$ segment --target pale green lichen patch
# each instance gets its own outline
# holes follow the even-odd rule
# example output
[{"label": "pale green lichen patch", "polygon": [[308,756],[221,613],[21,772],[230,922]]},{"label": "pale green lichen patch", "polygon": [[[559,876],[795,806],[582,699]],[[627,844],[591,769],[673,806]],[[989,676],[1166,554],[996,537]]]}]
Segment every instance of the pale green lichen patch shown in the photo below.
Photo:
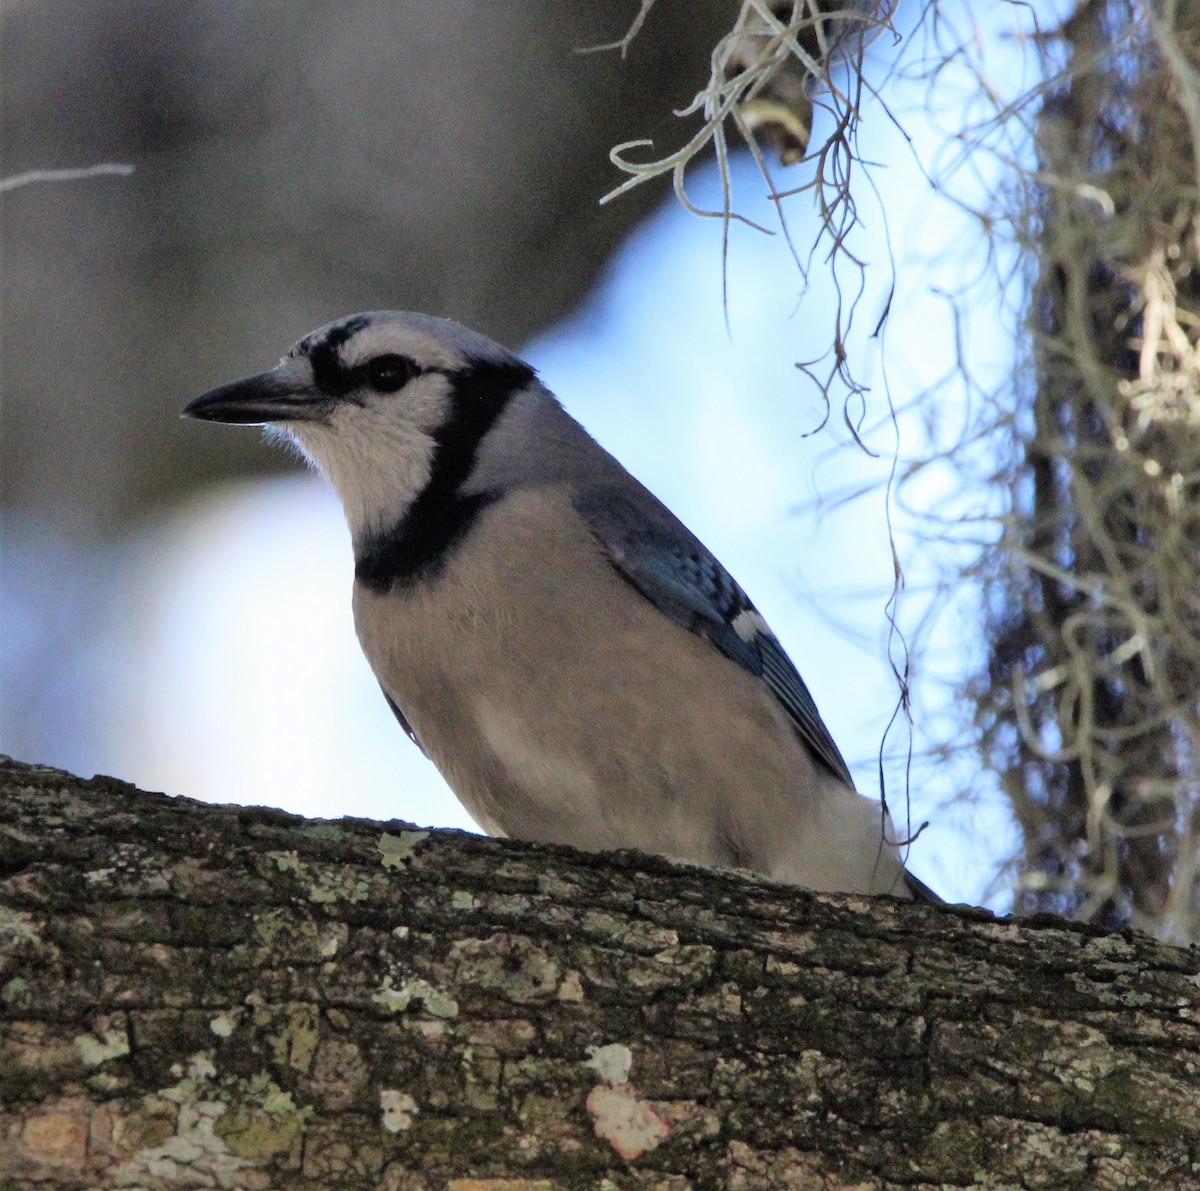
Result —
[{"label": "pale green lichen patch", "polygon": [[299,879],[307,881],[307,896],[309,901],[319,904],[331,904],[343,901],[355,903],[365,900],[369,892],[369,884],[353,870],[341,865],[317,865],[302,863],[295,851],[267,853],[280,872],[294,872]]},{"label": "pale green lichen patch", "polygon": [[107,1028],[102,1025],[93,1033],[79,1035],[73,1039],[74,1048],[85,1065],[92,1067],[98,1066],[107,1061],[130,1054],[130,1047],[126,1028]]},{"label": "pale green lichen patch", "polygon": [[341,842],[345,839],[346,833],[344,829],[332,823],[316,822],[300,828],[301,833],[310,839],[334,842]]},{"label": "pale green lichen patch", "polygon": [[318,904],[331,904],[342,901],[348,901],[353,904],[365,901],[369,893],[369,883],[357,875],[352,871],[340,868],[331,867],[320,873],[310,885],[308,891],[308,901]]},{"label": "pale green lichen patch", "polygon": [[[179,1082],[147,1099],[147,1110],[164,1103],[177,1105],[171,1136],[159,1136],[121,1163],[112,1174],[116,1186],[181,1186],[235,1188],[252,1184],[246,1173],[274,1155],[294,1150],[312,1109],[297,1107],[290,1096],[264,1072],[248,1079],[218,1076],[208,1051],[191,1056],[186,1068],[174,1066]],[[159,1126],[167,1123],[160,1117],[154,1118]],[[264,1185],[255,1178],[254,1186]]]},{"label": "pale green lichen patch", "polygon": [[377,841],[377,847],[380,853],[383,867],[391,869],[400,869],[411,859],[417,846],[430,836],[430,831],[409,831],[405,830],[398,834],[382,833]]},{"label": "pale green lichen patch", "polygon": [[311,1107],[297,1108],[290,1093],[280,1088],[264,1071],[246,1081],[232,1081],[226,1090],[229,1110],[214,1126],[214,1132],[224,1140],[230,1152],[239,1158],[262,1159],[290,1151],[298,1140],[307,1119],[312,1113]]},{"label": "pale green lichen patch", "polygon": [[422,979],[407,980],[398,987],[394,986],[393,976],[385,976],[382,987],[372,995],[372,1001],[383,1006],[390,1012],[404,1012],[415,1000],[423,1003],[427,1012],[439,1018],[452,1018],[458,1015],[458,1006],[455,1000]]},{"label": "pale green lichen patch", "polygon": [[587,1051],[589,1058],[584,1062],[584,1066],[591,1068],[607,1083],[614,1086],[627,1083],[632,1066],[633,1058],[631,1050],[623,1044],[614,1043],[602,1046],[588,1046]]},{"label": "pale green lichen patch", "polygon": [[143,1187],[186,1186],[232,1188],[242,1183],[238,1173],[255,1164],[232,1154],[222,1138],[214,1134],[214,1124],[226,1111],[226,1105],[213,1101],[200,1101],[182,1105],[178,1111],[175,1132],[163,1141],[143,1147],[121,1163],[112,1173],[115,1186],[134,1188]]},{"label": "pale green lichen patch", "polygon": [[1152,995],[1131,990],[1121,994],[1119,998],[1120,1002],[1129,1007],[1142,1007],[1150,1005],[1154,1003],[1155,999]]},{"label": "pale green lichen patch", "polygon": [[301,866],[298,854],[294,851],[278,851],[267,853],[268,858],[274,861],[279,872],[300,872]]},{"label": "pale green lichen patch", "polygon": [[254,1020],[257,1026],[278,1027],[268,1033],[274,1063],[286,1065],[303,1072],[308,1072],[320,1041],[319,1014],[315,1006],[304,1003],[295,1003],[282,1007],[263,1008],[256,1011]]},{"label": "pale green lichen patch", "polygon": [[222,1038],[229,1037],[235,1030],[237,1023],[235,1015],[228,1013],[222,1013],[210,1021],[210,1029],[213,1034]]},{"label": "pale green lichen patch", "polygon": [[[293,1150],[313,1109],[296,1105],[290,1093],[281,1088],[265,1070],[250,1077],[219,1076],[208,1051],[193,1054],[185,1069],[178,1064],[172,1069],[179,1082],[158,1092],[159,1099],[180,1105],[176,1135],[140,1154],[140,1164],[146,1174],[161,1160],[196,1167],[197,1171],[224,1176],[246,1164]],[[233,1187],[236,1182],[187,1179],[179,1174],[177,1182]]]},{"label": "pale green lichen patch", "polygon": [[291,910],[274,909],[255,915],[253,926],[254,938],[231,949],[231,953],[239,962],[257,964],[270,957],[277,962],[309,963],[314,956],[330,959],[345,942],[349,933],[346,923],[334,922],[324,923],[298,919]]},{"label": "pale green lichen patch", "polygon": [[382,1127],[389,1132],[396,1133],[410,1129],[413,1123],[412,1118],[418,1111],[417,1104],[410,1094],[393,1089],[383,1089],[380,1093],[381,1121]]},{"label": "pale green lichen patch", "polygon": [[181,1064],[172,1064],[171,1073],[176,1076],[178,1082],[170,1088],[159,1091],[159,1097],[181,1103],[194,1099],[198,1085],[214,1078],[217,1073],[211,1051],[202,1051],[190,1056],[186,1068]]},{"label": "pale green lichen patch", "polygon": [[0,988],[0,998],[5,1004],[15,1007],[25,1007],[30,1003],[31,993],[27,980],[19,976],[14,976]]},{"label": "pale green lichen patch", "polygon": [[555,995],[559,1001],[577,1003],[584,1001],[585,995],[579,972],[571,968],[565,973]]}]

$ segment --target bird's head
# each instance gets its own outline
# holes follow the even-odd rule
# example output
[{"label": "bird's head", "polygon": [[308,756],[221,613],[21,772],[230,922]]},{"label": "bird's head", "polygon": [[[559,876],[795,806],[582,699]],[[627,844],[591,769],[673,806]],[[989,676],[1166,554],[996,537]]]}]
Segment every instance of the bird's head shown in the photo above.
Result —
[{"label": "bird's head", "polygon": [[347,316],[315,331],[298,341],[274,369],[220,387],[191,401],[182,412],[189,417],[231,424],[262,425],[290,439],[331,482],[342,500],[353,535],[368,535],[402,517],[429,484],[435,470],[463,482],[471,469],[477,444],[514,394],[529,386],[535,376],[531,367],[486,337],[456,323],[417,313],[386,311]]}]

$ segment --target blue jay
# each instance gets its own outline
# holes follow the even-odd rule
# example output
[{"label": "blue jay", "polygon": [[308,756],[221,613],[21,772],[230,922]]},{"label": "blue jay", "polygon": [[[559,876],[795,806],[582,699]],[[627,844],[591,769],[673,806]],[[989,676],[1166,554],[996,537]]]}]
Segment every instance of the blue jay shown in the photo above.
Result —
[{"label": "blue jay", "polygon": [[380,312],[348,316],[309,334],[271,371],[223,386],[190,402],[185,414],[214,422],[264,425],[292,440],[332,484],[344,506],[354,549],[353,613],[360,644],[400,725],[433,760],[475,821],[490,834],[593,849],[637,848],[703,864],[745,868],[811,888],[939,899],[904,869],[890,821],[880,805],[860,796],[803,680],[746,594],[702,543],[567,414],[530,366],[484,336],[452,322],[416,313]]}]

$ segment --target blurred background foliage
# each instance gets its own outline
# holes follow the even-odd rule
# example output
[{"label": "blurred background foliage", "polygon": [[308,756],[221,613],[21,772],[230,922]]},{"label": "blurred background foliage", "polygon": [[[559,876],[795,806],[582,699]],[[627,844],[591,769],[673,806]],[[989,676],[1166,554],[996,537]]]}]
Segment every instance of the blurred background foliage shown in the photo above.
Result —
[{"label": "blurred background foliage", "polygon": [[4,0],[2,16],[4,173],[104,161],[135,163],[132,178],[14,190],[4,200],[3,334],[5,411],[0,500],[72,535],[109,534],[139,514],[215,478],[282,466],[248,436],[216,445],[163,415],[164,407],[247,363],[276,356],[292,337],[342,311],[391,307],[447,311],[503,341],[520,343],[579,302],[612,251],[655,197],[645,192],[597,217],[596,201],[614,178],[607,151],[687,102],[729,17],[723,1],[664,6],[628,58],[575,51],[621,35],[629,11],[616,3],[433,3],[409,0],[331,4],[275,0],[149,4],[136,0]]}]

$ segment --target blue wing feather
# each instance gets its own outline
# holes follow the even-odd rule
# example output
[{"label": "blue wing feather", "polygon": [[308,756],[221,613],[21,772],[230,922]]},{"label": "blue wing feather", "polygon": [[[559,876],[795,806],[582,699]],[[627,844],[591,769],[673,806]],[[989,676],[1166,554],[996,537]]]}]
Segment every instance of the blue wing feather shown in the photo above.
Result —
[{"label": "blue wing feather", "polygon": [[647,492],[638,502],[610,488],[597,486],[580,490],[572,500],[618,572],[652,603],[675,622],[710,641],[721,653],[763,680],[790,717],[797,732],[817,761],[839,779],[854,786],[847,766],[818,713],[814,700],[796,669],[743,590],[702,543]]}]

